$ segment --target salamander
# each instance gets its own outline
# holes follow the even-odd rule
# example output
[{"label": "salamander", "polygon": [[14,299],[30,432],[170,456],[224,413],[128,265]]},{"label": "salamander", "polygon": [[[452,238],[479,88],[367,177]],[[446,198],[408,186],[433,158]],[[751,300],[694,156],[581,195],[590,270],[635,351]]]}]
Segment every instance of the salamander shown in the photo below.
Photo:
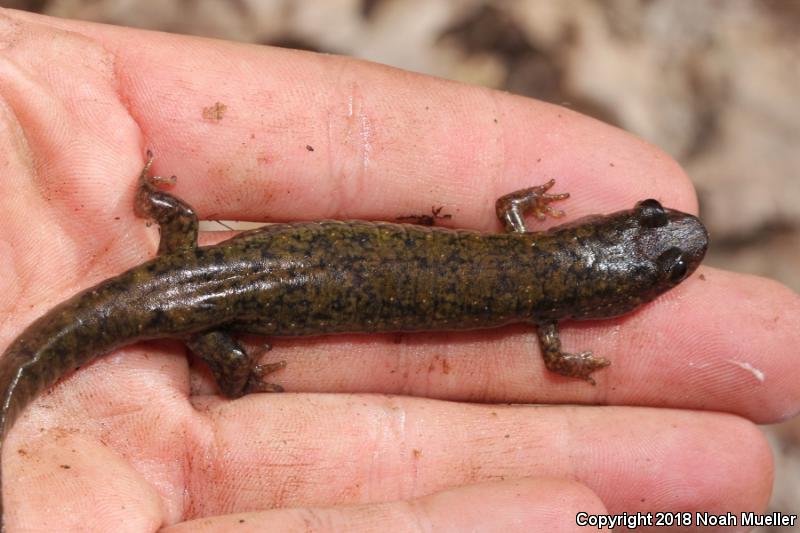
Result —
[{"label": "salamander", "polygon": [[685,280],[703,259],[708,243],[707,231],[697,217],[664,207],[654,199],[643,200],[630,209],[606,215],[594,215],[541,232],[528,232],[525,215],[541,219],[564,214],[549,204],[568,198],[568,193],[549,194],[554,181],[508,194],[498,199],[494,208],[506,232],[486,234],[468,230],[384,222],[336,221],[273,224],[245,232],[213,246],[197,246],[198,219],[190,206],[165,190],[170,181],[150,174],[151,153],[140,175],[134,212],[159,224],[161,233],[157,257],[74,295],[33,322],[10,344],[0,360],[0,447],[21,411],[42,391],[75,369],[119,347],[147,339],[178,338],[208,364],[224,396],[237,397],[248,392],[282,390],[263,378],[285,363],[259,364],[231,335],[245,333],[267,336],[303,336],[351,332],[402,332],[491,328],[513,323],[528,323],[537,332],[546,368],[555,373],[595,383],[591,374],[610,362],[589,352],[567,353],[562,350],[557,324],[563,319],[608,319],[631,311]]}]

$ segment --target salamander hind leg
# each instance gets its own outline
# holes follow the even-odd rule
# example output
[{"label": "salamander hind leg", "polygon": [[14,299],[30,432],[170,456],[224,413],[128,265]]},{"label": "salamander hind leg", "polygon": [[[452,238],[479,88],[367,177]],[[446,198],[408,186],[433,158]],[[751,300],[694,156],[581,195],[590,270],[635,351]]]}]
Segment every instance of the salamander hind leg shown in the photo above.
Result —
[{"label": "salamander hind leg", "polygon": [[501,197],[496,202],[496,212],[497,216],[503,224],[507,232],[514,232],[523,233],[527,231],[524,220],[525,215],[532,214],[540,220],[544,220],[548,215],[557,218],[565,215],[564,211],[552,208],[549,204],[569,197],[569,193],[550,194],[546,192],[555,184],[556,180],[552,179],[545,184],[516,191]]},{"label": "salamander hind leg", "polygon": [[192,336],[187,340],[187,344],[191,351],[203,359],[209,366],[213,373],[222,393],[227,397],[236,398],[251,392],[283,392],[281,385],[264,382],[263,378],[269,374],[286,366],[285,361],[268,364],[256,364],[261,352],[249,354],[232,338],[227,334],[221,331],[212,331]]},{"label": "salamander hind leg", "polygon": [[174,252],[183,249],[196,247],[198,232],[198,219],[192,208],[185,202],[161,189],[174,185],[176,179],[174,176],[166,178],[149,174],[153,159],[153,153],[148,150],[147,155],[148,159],[141,173],[134,206],[136,214],[141,217],[155,220],[159,225],[161,233],[158,254]]},{"label": "salamander hind leg", "polygon": [[561,344],[558,329],[556,322],[538,323],[538,335],[545,363],[548,370],[566,376],[584,379],[593,385],[597,384],[591,376],[591,372],[610,366],[610,361],[604,358],[592,356],[592,352],[584,352],[576,354],[565,353],[561,351]]}]

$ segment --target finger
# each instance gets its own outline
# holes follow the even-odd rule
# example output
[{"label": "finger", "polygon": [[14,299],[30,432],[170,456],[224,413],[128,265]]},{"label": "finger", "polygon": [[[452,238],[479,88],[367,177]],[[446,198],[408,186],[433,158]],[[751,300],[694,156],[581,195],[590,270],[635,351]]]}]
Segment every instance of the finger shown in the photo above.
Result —
[{"label": "finger", "polygon": [[[463,405],[406,398],[324,395],[254,395],[230,403],[215,397],[194,398],[199,413],[185,404],[185,390],[162,367],[178,360],[133,353],[107,359],[70,378],[90,384],[58,387],[25,414],[5,448],[13,459],[6,467],[7,479],[17,480],[22,470],[37,478],[29,483],[7,483],[8,495],[15,507],[26,499],[46,495],[66,512],[89,503],[73,501],[81,483],[65,484],[59,475],[37,476],[28,464],[44,464],[43,470],[52,474],[61,468],[43,459],[43,455],[80,473],[96,474],[109,461],[92,446],[65,440],[59,436],[96,434],[104,449],[117,450],[160,493],[163,521],[278,507],[345,505],[413,498],[460,485],[492,480],[539,476],[569,478],[586,484],[614,511],[675,509],[717,512],[743,509],[758,511],[765,506],[772,480],[771,456],[761,433],[744,420],[720,414],[630,408],[516,407]],[[141,478],[114,466],[108,473],[121,479],[112,489],[149,507],[147,494],[138,494]],[[65,448],[58,453],[37,448],[37,428],[50,426],[60,419],[57,439],[51,431],[39,436],[40,441]],[[53,406],[70,406],[71,416],[56,415]],[[57,457],[77,453],[89,458],[65,462]],[[70,418],[81,421],[77,426],[62,426]],[[91,457],[96,469],[82,470]],[[73,402],[57,398],[68,393]]]},{"label": "finger", "polygon": [[237,218],[283,220],[326,218],[390,218],[442,204],[456,226],[497,229],[493,211],[494,200],[502,194],[556,177],[559,192],[570,191],[574,194],[565,207],[571,217],[629,207],[645,197],[655,197],[676,208],[692,210],[696,207],[692,186],[678,166],[658,150],[617,129],[566,109],[507,94],[414,74],[347,58],[208,40],[24,15],[23,19],[80,32],[114,54],[117,80],[127,108],[158,155],[156,170],[180,176],[176,193],[194,205],[204,218]]},{"label": "finger", "polygon": [[600,497],[610,511],[697,510],[712,512],[763,509],[768,499],[772,480],[771,456],[766,441],[756,427],[740,418],[722,414],[633,408],[516,407],[463,405],[400,397],[277,394],[252,395],[231,403],[210,398],[194,400],[209,426],[205,432],[192,432],[185,449],[188,457],[202,458],[202,468],[191,471],[184,488],[175,492],[177,498],[192,495],[186,509],[201,509],[204,516],[248,510],[313,504],[320,506],[370,503],[412,498],[457,486],[486,481],[538,476],[568,478],[585,484]]},{"label": "finger", "polygon": [[576,525],[575,516],[581,512],[599,514],[605,512],[602,504],[596,496],[584,486],[571,481],[547,478],[536,478],[476,484],[444,491],[407,501],[340,507],[308,507],[276,510],[198,519],[162,529],[163,533],[218,531],[233,530],[244,533],[250,531],[276,531],[355,532],[385,529],[386,524],[391,524],[391,530],[396,532],[447,531],[526,532],[538,531],[557,532],[585,531]]},{"label": "finger", "polygon": [[[705,268],[698,274],[654,303],[629,316],[611,320],[562,323],[562,338],[567,351],[589,350],[612,361],[611,366],[595,373],[597,386],[552,374],[544,366],[534,328],[528,325],[473,332],[330,336],[313,338],[270,338],[272,349],[261,359],[266,362],[287,361],[287,367],[268,377],[291,392],[380,392],[465,401],[537,403],[573,402],[663,406],[732,412],[763,423],[789,418],[800,409],[800,370],[793,360],[800,324],[800,296],[770,280]],[[217,390],[209,373],[201,365],[194,394],[208,394]],[[259,340],[250,338],[249,350],[255,351]]]}]

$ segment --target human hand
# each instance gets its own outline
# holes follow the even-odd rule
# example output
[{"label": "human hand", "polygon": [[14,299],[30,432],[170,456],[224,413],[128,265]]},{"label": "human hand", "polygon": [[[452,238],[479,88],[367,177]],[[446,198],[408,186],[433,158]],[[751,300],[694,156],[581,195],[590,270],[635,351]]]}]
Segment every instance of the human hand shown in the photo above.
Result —
[{"label": "human hand", "polygon": [[[268,359],[287,359],[289,367],[272,377],[292,393],[224,400],[203,368],[190,367],[178,342],[151,343],[122,349],[74,373],[36,401],[18,421],[5,444],[4,497],[8,529],[105,531],[259,529],[362,530],[389,522],[391,529],[574,530],[575,512],[763,510],[769,495],[772,465],[766,442],[753,424],[792,416],[798,409],[797,371],[791,359],[798,334],[798,297],[774,282],[702,267],[693,277],[652,304],[622,319],[564,325],[565,347],[592,350],[613,363],[597,375],[597,388],[544,371],[533,330],[523,326],[471,333],[402,334],[274,340]],[[692,186],[679,168],[659,151],[613,128],[564,109],[513,96],[336,57],[113,28],[4,11],[0,20],[0,69],[2,181],[4,347],[32,320],[74,293],[154,256],[158,233],[133,214],[133,195],[146,146],[157,154],[155,171],[179,176],[174,193],[196,208],[202,218],[279,221],[330,218],[390,219],[443,204],[453,226],[499,231],[492,206],[500,195],[554,177],[572,196],[564,205],[570,219],[627,208],[649,196],[689,213],[697,208]],[[480,405],[469,403],[597,403],[593,407]]]}]

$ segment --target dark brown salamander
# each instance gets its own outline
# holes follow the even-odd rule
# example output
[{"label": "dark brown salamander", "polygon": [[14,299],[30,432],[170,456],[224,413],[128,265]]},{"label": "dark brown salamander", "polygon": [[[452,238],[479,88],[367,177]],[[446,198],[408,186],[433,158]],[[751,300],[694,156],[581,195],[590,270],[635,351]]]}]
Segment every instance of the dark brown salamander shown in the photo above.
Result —
[{"label": "dark brown salamander", "polygon": [[3,440],[25,405],[67,373],[114,349],[140,340],[168,337],[185,339],[191,350],[208,362],[224,395],[236,397],[250,391],[281,389],[262,381],[263,376],[283,364],[259,365],[230,335],[236,331],[271,336],[298,336],[334,333],[474,329],[523,322],[537,326],[546,365],[550,371],[594,382],[589,374],[610,363],[587,352],[572,354],[562,352],[556,323],[562,319],[591,319],[615,317],[648,302],[685,279],[700,264],[707,246],[707,232],[696,217],[662,207],[656,200],[643,200],[632,209],[603,216],[593,216],[543,232],[527,232],[523,218],[525,214],[561,216],[547,204],[569,196],[546,194],[553,181],[499,198],[495,209],[507,233],[491,234],[405,224],[334,221],[268,225],[213,246],[197,247],[198,221],[190,206],[154,186],[162,179],[148,175],[152,156],[143,170],[135,204],[137,214],[160,223],[161,238],[157,257],[75,295],[34,322],[13,341],[0,360],[0,434]]}]

